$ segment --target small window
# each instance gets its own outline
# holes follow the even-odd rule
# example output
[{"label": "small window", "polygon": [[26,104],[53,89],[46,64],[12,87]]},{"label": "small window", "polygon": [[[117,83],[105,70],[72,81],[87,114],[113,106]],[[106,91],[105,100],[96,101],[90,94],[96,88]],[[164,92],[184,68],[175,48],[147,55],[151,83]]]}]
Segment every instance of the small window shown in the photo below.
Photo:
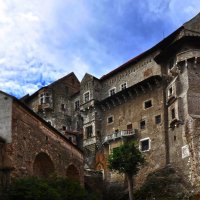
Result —
[{"label": "small window", "polygon": [[66,126],[64,126],[63,125],[62,130],[66,130]]},{"label": "small window", "polygon": [[132,128],[132,124],[128,124],[127,126],[127,130],[132,130],[133,126]]},{"label": "small window", "polygon": [[90,93],[88,92],[87,91],[84,95],[84,101],[85,103],[89,101],[90,99]]},{"label": "small window", "polygon": [[127,88],[127,83],[123,83],[122,85],[121,83],[121,90],[123,90]]},{"label": "small window", "polygon": [[145,101],[144,104],[144,108],[147,109],[151,107],[152,107],[152,100],[147,100],[149,101]]},{"label": "small window", "polygon": [[149,151],[150,149],[150,139],[148,138],[146,139],[144,139],[140,140],[140,150],[144,152],[145,151]]},{"label": "small window", "polygon": [[171,115],[172,119],[175,119],[175,109],[174,107],[171,111]]},{"label": "small window", "polygon": [[86,138],[91,138],[92,136],[93,131],[93,127],[92,126],[88,126],[87,128],[86,126]]},{"label": "small window", "polygon": [[48,92],[45,93],[45,92],[41,94],[40,93],[39,100],[40,106],[41,104],[50,103],[50,96]]},{"label": "small window", "polygon": [[68,136],[68,140],[72,142],[73,142],[73,140],[71,136]]},{"label": "small window", "polygon": [[174,134],[174,141],[176,141],[176,136]]},{"label": "small window", "polygon": [[61,104],[61,110],[64,111],[65,109],[65,104]]},{"label": "small window", "polygon": [[155,115],[155,124],[160,124],[161,122],[161,115],[157,115],[156,117]]},{"label": "small window", "polygon": [[113,116],[111,116],[107,118],[107,123],[109,124],[113,123],[114,119],[113,120]]},{"label": "small window", "polygon": [[116,88],[112,88],[114,89],[110,89],[109,94],[111,96],[115,94],[116,92]]},{"label": "small window", "polygon": [[140,129],[145,129],[146,123],[145,119],[144,121],[143,119],[140,123]]},{"label": "small window", "polygon": [[79,110],[80,105],[80,101],[78,99],[77,102],[76,100],[74,104],[75,108],[75,111]]},{"label": "small window", "polygon": [[173,92],[173,88],[171,86],[168,91],[168,96],[171,96]]},{"label": "small window", "polygon": [[47,96],[45,98],[45,103],[50,103],[50,98],[51,97]]}]

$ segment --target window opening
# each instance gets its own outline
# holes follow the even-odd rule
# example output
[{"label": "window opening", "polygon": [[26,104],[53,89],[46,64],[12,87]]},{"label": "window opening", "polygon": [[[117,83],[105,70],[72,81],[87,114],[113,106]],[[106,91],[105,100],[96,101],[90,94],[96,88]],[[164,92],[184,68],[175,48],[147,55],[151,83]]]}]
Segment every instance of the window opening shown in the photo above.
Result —
[{"label": "window opening", "polygon": [[146,124],[145,120],[142,120],[140,123],[140,129],[145,129]]},{"label": "window opening", "polygon": [[144,105],[145,109],[152,107],[152,101],[150,100],[146,101],[145,100]]},{"label": "window opening", "polygon": [[161,122],[161,115],[157,115],[156,117],[155,115],[155,122],[156,124],[160,124]]},{"label": "window opening", "polygon": [[145,139],[140,141],[141,147],[141,151],[148,151],[150,148],[150,143],[149,139]]},{"label": "window opening", "polygon": [[107,118],[107,122],[108,124],[113,123],[114,119],[113,121],[113,116],[111,116]]},{"label": "window opening", "polygon": [[92,126],[88,126],[87,128],[86,126],[86,138],[91,138],[92,136],[93,131],[93,127]]}]

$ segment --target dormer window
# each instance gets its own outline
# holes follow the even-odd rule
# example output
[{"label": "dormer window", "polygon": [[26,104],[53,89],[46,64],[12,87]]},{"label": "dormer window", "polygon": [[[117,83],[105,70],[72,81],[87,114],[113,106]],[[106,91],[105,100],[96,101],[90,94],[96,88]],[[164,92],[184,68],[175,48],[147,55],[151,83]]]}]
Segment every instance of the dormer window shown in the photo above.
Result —
[{"label": "dormer window", "polygon": [[116,92],[116,88],[113,88],[109,90],[109,96],[111,96],[115,94]]},{"label": "dormer window", "polygon": [[127,83],[123,83],[122,85],[121,83],[121,90],[123,90],[127,88]]},{"label": "dormer window", "polygon": [[84,101],[85,103],[89,101],[90,99],[90,92],[89,91],[85,93],[84,94]]}]

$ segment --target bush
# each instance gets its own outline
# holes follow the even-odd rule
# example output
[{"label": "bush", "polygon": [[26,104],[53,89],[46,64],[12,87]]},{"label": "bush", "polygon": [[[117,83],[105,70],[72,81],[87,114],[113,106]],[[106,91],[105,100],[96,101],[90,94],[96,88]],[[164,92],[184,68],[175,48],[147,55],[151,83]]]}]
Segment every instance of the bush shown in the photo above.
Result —
[{"label": "bush", "polygon": [[18,179],[11,184],[7,191],[3,191],[0,195],[0,199],[10,200],[14,200],[18,199],[23,200],[95,200],[97,199],[93,196],[95,195],[90,194],[86,191],[77,183],[67,179],[62,178],[58,178],[42,179],[33,177],[29,178]]}]

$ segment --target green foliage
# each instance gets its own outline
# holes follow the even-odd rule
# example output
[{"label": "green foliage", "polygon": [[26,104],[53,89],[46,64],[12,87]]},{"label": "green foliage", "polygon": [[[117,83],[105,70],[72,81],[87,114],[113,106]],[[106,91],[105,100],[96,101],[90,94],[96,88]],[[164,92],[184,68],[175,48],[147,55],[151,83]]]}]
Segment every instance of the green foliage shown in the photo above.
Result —
[{"label": "green foliage", "polygon": [[189,199],[188,197],[189,195],[187,187],[187,183],[185,183],[182,177],[178,175],[178,174],[173,168],[167,167],[166,167],[150,174],[148,176],[143,186],[134,195],[136,200],[151,200],[155,199],[164,200],[175,200],[173,199],[180,200],[184,200]]},{"label": "green foliage", "polygon": [[124,173],[130,176],[136,175],[138,171],[140,166],[145,162],[144,158],[142,154],[136,146],[135,142],[128,142],[124,144],[117,148],[113,149],[113,151],[108,158],[108,166],[110,170],[119,172],[120,173]]},{"label": "green foliage", "polygon": [[9,188],[5,193],[5,191],[0,195],[0,199],[13,200],[19,199],[22,200],[95,200],[97,199],[93,196],[95,195],[90,194],[83,189],[79,184],[70,180],[62,178],[51,178],[47,180],[48,179],[30,178],[22,178],[24,179],[19,179],[12,183]]}]

